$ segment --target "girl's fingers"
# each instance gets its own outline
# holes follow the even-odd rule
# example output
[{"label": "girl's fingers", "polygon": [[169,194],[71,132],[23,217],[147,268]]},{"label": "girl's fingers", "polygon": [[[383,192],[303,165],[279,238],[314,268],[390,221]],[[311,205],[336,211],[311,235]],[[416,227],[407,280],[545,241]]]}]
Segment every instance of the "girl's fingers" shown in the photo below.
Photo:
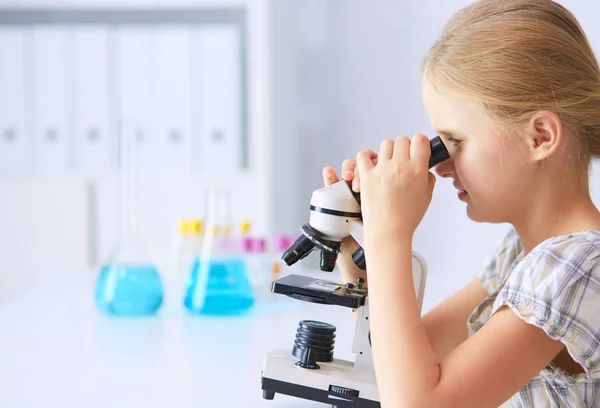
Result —
[{"label": "girl's fingers", "polygon": [[327,186],[335,183],[339,181],[339,179],[336,173],[334,168],[330,166],[328,166],[324,168],[322,173],[325,186]]},{"label": "girl's fingers", "polygon": [[356,165],[355,160],[348,158],[343,161],[342,166],[342,176],[343,180],[348,181],[352,180],[355,174],[355,167]]}]

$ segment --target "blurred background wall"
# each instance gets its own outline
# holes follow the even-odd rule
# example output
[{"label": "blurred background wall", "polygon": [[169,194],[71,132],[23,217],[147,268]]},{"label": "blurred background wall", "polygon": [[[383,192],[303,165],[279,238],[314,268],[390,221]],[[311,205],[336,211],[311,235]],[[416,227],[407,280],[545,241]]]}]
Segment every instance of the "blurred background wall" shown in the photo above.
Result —
[{"label": "blurred background wall", "polygon": [[[378,149],[381,139],[417,133],[434,134],[421,99],[420,66],[422,58],[441,31],[445,23],[454,12],[471,2],[467,0],[436,1],[426,0],[417,2],[376,0],[368,2],[354,1],[318,1],[279,2],[278,18],[289,18],[282,26],[295,27],[296,57],[293,63],[296,75],[298,109],[297,142],[304,146],[302,169],[300,173],[303,197],[309,197],[310,192],[321,183],[320,170],[325,164],[340,167],[343,159],[366,147]],[[488,256],[509,226],[474,223],[466,217],[464,204],[458,200],[450,180],[438,179],[432,203],[416,235],[414,249],[424,254],[429,266],[429,277],[423,308],[429,308],[458,289],[479,272],[484,259]],[[594,2],[559,1],[574,13],[586,31],[595,51],[600,51],[600,32],[594,18],[600,11],[600,5]],[[600,206],[600,166],[596,165],[591,184],[595,201]],[[286,10],[292,6],[298,8],[293,13]]]},{"label": "blurred background wall", "polygon": [[[116,119],[132,115],[145,132],[147,143],[140,149],[140,235],[154,257],[170,251],[178,218],[203,216],[203,188],[218,185],[231,190],[233,220],[252,219],[254,233],[270,237],[281,232],[296,233],[308,219],[309,194],[322,185],[321,170],[327,164],[339,168],[343,159],[366,147],[377,148],[381,139],[423,133],[434,136],[420,94],[420,61],[453,12],[470,2],[466,0],[411,2],[407,1],[239,0],[221,1],[101,0],[0,0],[0,283],[0,302],[18,294],[33,282],[97,272],[118,239],[118,152],[116,148]],[[438,181],[433,202],[416,235],[415,249],[424,255],[430,268],[424,308],[429,308],[471,279],[508,226],[472,223],[465,215],[464,204],[458,201],[450,181]],[[600,9],[596,2],[561,1],[579,17],[596,51],[600,45],[600,32],[594,20]],[[596,203],[600,203],[598,170],[592,181]]]}]

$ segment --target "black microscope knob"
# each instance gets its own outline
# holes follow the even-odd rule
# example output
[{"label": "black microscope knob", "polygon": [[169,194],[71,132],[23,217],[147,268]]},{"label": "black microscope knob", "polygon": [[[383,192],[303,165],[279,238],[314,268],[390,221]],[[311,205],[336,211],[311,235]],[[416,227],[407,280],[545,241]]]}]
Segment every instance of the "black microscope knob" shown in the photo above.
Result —
[{"label": "black microscope knob", "polygon": [[299,323],[292,353],[296,357],[301,359],[295,364],[300,367],[310,369],[319,369],[317,362],[332,362],[334,348],[336,327],[330,324],[322,322],[309,320],[304,320]]},{"label": "black microscope knob", "polygon": [[331,392],[338,395],[354,397],[359,397],[359,391],[357,390],[347,388],[333,385],[330,385],[329,390]]}]

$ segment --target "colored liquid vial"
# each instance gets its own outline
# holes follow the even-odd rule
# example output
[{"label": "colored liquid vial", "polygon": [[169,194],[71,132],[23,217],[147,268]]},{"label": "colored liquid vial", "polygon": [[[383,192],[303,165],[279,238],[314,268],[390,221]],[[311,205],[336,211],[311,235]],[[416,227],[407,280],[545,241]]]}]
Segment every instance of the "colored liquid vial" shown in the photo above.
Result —
[{"label": "colored liquid vial", "polygon": [[120,174],[119,180],[120,200],[119,216],[120,228],[120,234],[115,249],[99,272],[95,287],[94,296],[97,308],[106,315],[137,317],[155,315],[159,310],[163,302],[163,285],[158,271],[139,239],[138,232],[137,167],[137,145],[139,141],[139,131],[132,124],[125,121],[119,122]]}]

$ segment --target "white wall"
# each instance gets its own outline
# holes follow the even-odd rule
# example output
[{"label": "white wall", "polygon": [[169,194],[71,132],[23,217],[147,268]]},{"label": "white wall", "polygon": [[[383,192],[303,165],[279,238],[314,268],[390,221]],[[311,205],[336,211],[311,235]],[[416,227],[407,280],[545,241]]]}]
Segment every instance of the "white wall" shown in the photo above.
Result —
[{"label": "white wall", "polygon": [[[378,148],[380,140],[406,134],[423,133],[434,136],[421,98],[420,61],[453,12],[470,3],[469,0],[402,2],[375,0],[367,2],[352,0],[349,1],[321,3],[321,12],[328,15],[327,29],[329,36],[325,45],[330,54],[327,59],[305,60],[303,64],[312,64],[309,80],[312,86],[303,85],[300,91],[309,105],[301,108],[311,110],[312,103],[327,104],[317,122],[304,119],[309,132],[300,134],[301,141],[313,142],[320,136],[327,136],[313,145],[314,149],[305,152],[302,172],[304,191],[311,191],[321,185],[320,170],[324,165],[340,165],[344,157],[354,157],[357,151],[365,147]],[[488,255],[508,226],[504,225],[476,224],[466,217],[464,204],[456,199],[455,191],[449,180],[438,180],[432,203],[416,235],[415,248],[426,257],[431,271],[423,309],[428,309],[459,288],[479,272],[484,257]],[[579,18],[596,50],[600,49],[600,33],[595,16],[600,12],[600,3],[572,1],[563,1]],[[600,185],[600,178],[596,173],[592,186]],[[600,191],[595,191],[596,202],[600,204]],[[323,89],[320,94],[314,89]]]}]

